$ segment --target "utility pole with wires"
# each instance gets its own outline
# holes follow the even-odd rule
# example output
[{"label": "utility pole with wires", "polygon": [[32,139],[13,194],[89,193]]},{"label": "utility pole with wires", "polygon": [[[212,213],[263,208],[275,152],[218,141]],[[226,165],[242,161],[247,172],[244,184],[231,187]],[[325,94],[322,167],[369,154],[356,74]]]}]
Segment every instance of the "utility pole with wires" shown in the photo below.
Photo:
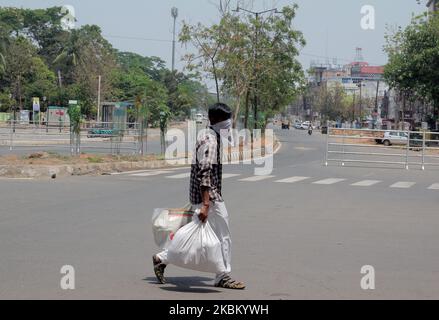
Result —
[{"label": "utility pole with wires", "polygon": [[253,67],[256,80],[254,86],[254,95],[253,99],[254,99],[253,105],[254,117],[254,127],[256,130],[258,125],[257,123],[258,107],[259,101],[258,92],[259,80],[258,82],[257,67],[256,67],[259,51],[258,53],[259,35],[259,28],[260,16],[266,13],[273,13],[277,14],[281,13],[276,8],[257,12],[241,8],[238,4],[237,9],[231,11],[238,12],[243,11],[255,15],[256,23],[254,50],[254,63]]},{"label": "utility pole with wires", "polygon": [[176,35],[176,20],[178,16],[178,8],[174,7],[171,10],[171,14],[173,18],[173,33],[172,52],[172,72],[176,71],[175,70],[175,51],[176,39],[175,41]]}]

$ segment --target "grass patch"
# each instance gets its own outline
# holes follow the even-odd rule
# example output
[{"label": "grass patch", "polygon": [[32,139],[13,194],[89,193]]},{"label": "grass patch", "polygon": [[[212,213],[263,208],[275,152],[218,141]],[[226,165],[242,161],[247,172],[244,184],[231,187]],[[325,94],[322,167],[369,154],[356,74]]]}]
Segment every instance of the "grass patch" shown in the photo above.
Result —
[{"label": "grass patch", "polygon": [[90,163],[103,163],[104,161],[101,157],[95,156],[91,156],[87,158],[87,161]]}]

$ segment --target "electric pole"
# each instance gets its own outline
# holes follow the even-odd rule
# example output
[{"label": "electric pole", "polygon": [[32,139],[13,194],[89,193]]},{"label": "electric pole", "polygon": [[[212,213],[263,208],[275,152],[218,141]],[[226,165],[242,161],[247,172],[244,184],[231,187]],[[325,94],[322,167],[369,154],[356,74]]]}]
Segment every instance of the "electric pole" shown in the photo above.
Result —
[{"label": "electric pole", "polygon": [[102,77],[100,74],[98,77],[98,89],[97,106],[97,119],[96,119],[99,124],[100,121],[100,116],[101,98],[101,81]]},{"label": "electric pole", "polygon": [[171,14],[173,18],[173,35],[172,54],[172,72],[176,71],[175,70],[175,48],[176,40],[175,42],[176,30],[176,20],[178,16],[178,8],[174,7],[171,10]]}]

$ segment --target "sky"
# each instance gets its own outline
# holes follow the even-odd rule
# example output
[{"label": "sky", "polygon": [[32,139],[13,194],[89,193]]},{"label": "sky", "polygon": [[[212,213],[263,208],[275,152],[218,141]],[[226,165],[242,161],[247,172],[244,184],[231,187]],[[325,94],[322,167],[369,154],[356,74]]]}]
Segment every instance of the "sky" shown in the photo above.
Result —
[{"label": "sky", "polygon": [[[244,2],[255,11],[274,8],[279,8],[296,3],[300,6],[293,24],[295,28],[303,32],[307,43],[299,58],[306,70],[312,60],[326,61],[327,56],[331,62],[338,57],[338,63],[344,64],[352,61],[355,55],[355,47],[363,47],[363,56],[371,65],[384,65],[387,59],[383,49],[386,26],[405,26],[410,23],[413,14],[419,14],[426,10],[425,0],[418,4],[416,0],[297,0],[293,1],[281,0],[232,0],[233,6],[239,1]],[[130,51],[147,56],[157,56],[163,59],[170,69],[172,53],[172,25],[171,8],[175,6],[179,9],[177,24],[177,31],[183,20],[190,23],[212,24],[218,20],[217,0],[89,0],[0,0],[0,6],[8,6],[30,8],[43,8],[53,6],[72,5],[76,10],[77,25],[92,24],[99,25],[107,39],[119,50]],[[360,11],[364,5],[372,5],[375,10],[375,30],[363,30],[360,23],[364,15]],[[182,70],[185,64],[180,59],[189,49],[177,44],[176,68]]]}]

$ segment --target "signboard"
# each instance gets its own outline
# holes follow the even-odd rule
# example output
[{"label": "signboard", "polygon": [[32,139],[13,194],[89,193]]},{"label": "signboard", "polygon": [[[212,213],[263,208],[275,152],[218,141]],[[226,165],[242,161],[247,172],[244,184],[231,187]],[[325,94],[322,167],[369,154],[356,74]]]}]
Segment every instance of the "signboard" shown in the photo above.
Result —
[{"label": "signboard", "polygon": [[69,123],[69,119],[66,108],[64,108],[56,106],[49,106],[48,109],[48,114],[47,116],[50,123],[56,123],[58,124],[60,122],[65,123]]},{"label": "signboard", "polygon": [[36,112],[40,112],[40,99],[38,97],[34,97],[33,100],[33,111]]},{"label": "signboard", "polygon": [[29,124],[30,119],[30,115],[28,110],[21,110],[20,113],[20,117],[19,121],[20,119],[20,124]]}]

